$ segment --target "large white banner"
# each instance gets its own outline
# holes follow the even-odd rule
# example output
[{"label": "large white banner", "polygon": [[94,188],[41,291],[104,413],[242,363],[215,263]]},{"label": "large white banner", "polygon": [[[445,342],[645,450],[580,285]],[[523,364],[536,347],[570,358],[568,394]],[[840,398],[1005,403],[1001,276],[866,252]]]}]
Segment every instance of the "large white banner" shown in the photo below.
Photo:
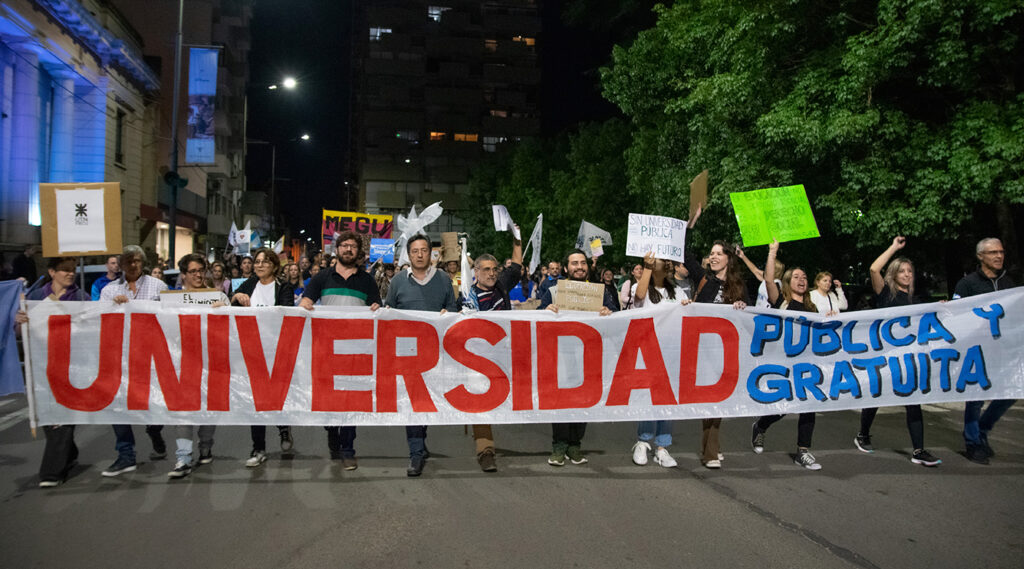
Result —
[{"label": "large white banner", "polygon": [[29,302],[31,371],[39,423],[378,425],[611,421],[743,416],[1018,397],[1024,397],[1023,288],[948,302],[851,313],[833,319],[806,313],[702,304],[663,304],[604,317],[582,312],[514,311],[467,315],[325,307],[309,312],[299,308],[161,307],[159,303]]}]

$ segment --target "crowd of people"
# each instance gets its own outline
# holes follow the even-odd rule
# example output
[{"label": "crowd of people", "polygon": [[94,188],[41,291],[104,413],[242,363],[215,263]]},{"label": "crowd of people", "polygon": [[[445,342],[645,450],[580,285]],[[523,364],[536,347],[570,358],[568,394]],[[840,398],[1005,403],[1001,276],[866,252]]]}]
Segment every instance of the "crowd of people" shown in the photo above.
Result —
[{"label": "crowd of people", "polygon": [[[530,276],[524,269],[521,243],[514,239],[512,257],[501,263],[491,254],[481,254],[471,261],[473,275],[461,275],[459,261],[435,262],[429,238],[419,233],[405,242],[408,264],[400,267],[380,262],[369,264],[366,239],[347,230],[336,237],[333,256],[301,257],[297,263],[282,262],[278,254],[268,248],[210,263],[204,255],[191,254],[181,258],[175,283],[166,283],[161,266],[145,270],[146,252],[134,245],[126,246],[121,255],[108,258],[105,272],[86,293],[75,283],[75,258],[50,258],[45,275],[27,291],[28,300],[100,300],[118,303],[158,299],[161,291],[176,287],[184,290],[213,289],[222,293],[219,304],[248,307],[297,306],[312,311],[319,305],[381,307],[438,312],[538,309],[558,312],[557,292],[560,281],[588,281],[605,285],[600,315],[626,310],[640,310],[663,303],[716,303],[744,311],[749,303],[775,310],[814,312],[831,317],[850,307],[840,281],[827,271],[818,272],[812,282],[804,268],[784,265],[778,258],[779,242],[770,244],[765,269],[758,268],[738,246],[716,240],[705,257],[688,253],[685,263],[656,258],[651,254],[616,275],[580,250],[570,251],[562,260],[552,260]],[[870,266],[869,277],[878,308],[921,303],[914,288],[915,276],[913,261],[898,255],[908,242],[898,235]],[[1004,252],[1000,240],[989,238],[977,243],[978,270],[959,280],[953,299],[1014,287],[1003,266]],[[967,459],[986,465],[994,455],[987,436],[1014,400],[966,403],[963,433]],[[74,425],[45,426],[46,446],[40,470],[40,486],[56,486],[64,480],[79,455],[74,442]],[[195,467],[212,462],[214,426],[175,426],[175,463],[169,478],[185,478]],[[639,421],[632,449],[632,462],[643,467],[651,460],[663,467],[678,466],[671,453],[673,421]],[[582,445],[587,423],[553,423],[550,466],[587,463]],[[355,426],[326,426],[328,454],[349,470],[357,469]],[[102,474],[111,478],[136,469],[135,440],[131,425],[114,425],[116,459]],[[943,462],[925,448],[923,411],[920,405],[907,405],[906,416],[914,463],[932,468]],[[719,439],[722,418],[701,418],[700,462],[708,469],[721,469],[725,458]],[[810,452],[816,416],[801,412],[797,424],[795,464],[813,471],[823,467]],[[426,425],[405,427],[410,459],[407,476],[421,476],[429,456]],[[472,426],[478,464],[485,473],[498,470],[491,425]],[[251,426],[252,448],[244,466],[257,469],[267,460],[266,426]],[[871,427],[878,409],[863,409],[859,428],[851,439],[856,450],[873,453]],[[762,454],[770,427],[784,415],[761,416],[751,425],[751,450]],[[152,443],[151,459],[166,458],[167,448],[160,425],[148,425],[145,430]],[[277,426],[281,449],[285,454],[293,448],[290,426]],[[760,283],[760,292],[751,297],[744,276],[744,266]],[[462,294],[459,284],[463,278],[471,279],[468,294]],[[193,458],[194,437],[198,437],[198,459]],[[17,322],[27,322],[27,316],[20,311]]]}]

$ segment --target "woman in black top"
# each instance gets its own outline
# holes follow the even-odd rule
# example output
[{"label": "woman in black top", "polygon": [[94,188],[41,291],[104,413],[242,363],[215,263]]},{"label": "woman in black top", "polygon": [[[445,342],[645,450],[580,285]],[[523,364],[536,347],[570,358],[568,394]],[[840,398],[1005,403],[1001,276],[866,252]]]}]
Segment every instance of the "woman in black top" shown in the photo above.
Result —
[{"label": "woman in black top", "polygon": [[[806,272],[799,267],[792,267],[782,274],[782,291],[772,278],[764,280],[771,308],[816,313],[817,309],[810,300],[808,290],[808,280]],[[820,470],[821,466],[809,451],[815,423],[815,412],[799,413],[797,442],[798,446],[795,463],[810,470]],[[752,447],[755,453],[759,454],[763,452],[766,429],[782,418],[783,414],[761,416],[752,426]],[[780,243],[776,239],[770,246],[765,270],[765,274],[775,274],[775,260]]]},{"label": "woman in black top", "polygon": [[[869,268],[872,287],[877,296],[877,308],[909,305],[917,302],[914,296],[914,268],[910,260],[904,257],[899,257],[889,262],[896,253],[905,247],[906,239],[902,236],[896,236],[888,249],[875,260]],[[931,467],[937,466],[943,462],[924,449],[923,422],[923,415],[920,405],[906,405],[906,421],[914,449],[911,459],[913,463]],[[878,408],[866,408],[862,410],[860,430],[855,439],[855,446],[863,452],[871,454],[874,450],[871,442],[870,429]],[[882,270],[888,262],[888,266],[883,277]]]}]

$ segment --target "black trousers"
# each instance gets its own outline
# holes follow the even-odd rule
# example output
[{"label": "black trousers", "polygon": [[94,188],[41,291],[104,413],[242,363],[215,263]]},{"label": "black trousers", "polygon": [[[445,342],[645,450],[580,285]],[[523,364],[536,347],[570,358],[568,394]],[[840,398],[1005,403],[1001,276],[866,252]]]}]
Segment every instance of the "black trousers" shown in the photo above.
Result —
[{"label": "black trousers", "polygon": [[569,446],[580,446],[586,429],[587,423],[552,423],[552,441],[554,445],[563,444]]},{"label": "black trousers", "polygon": [[[799,448],[810,448],[815,424],[815,413],[802,413],[799,415],[798,424],[797,443]],[[764,416],[758,419],[757,424],[758,429],[765,432],[767,428],[785,416],[784,415],[774,415]]]},{"label": "black trousers", "polygon": [[60,481],[64,480],[77,459],[79,452],[74,440],[75,425],[64,425],[62,426],[47,426],[43,427],[46,443],[39,472],[40,479],[44,481]]}]

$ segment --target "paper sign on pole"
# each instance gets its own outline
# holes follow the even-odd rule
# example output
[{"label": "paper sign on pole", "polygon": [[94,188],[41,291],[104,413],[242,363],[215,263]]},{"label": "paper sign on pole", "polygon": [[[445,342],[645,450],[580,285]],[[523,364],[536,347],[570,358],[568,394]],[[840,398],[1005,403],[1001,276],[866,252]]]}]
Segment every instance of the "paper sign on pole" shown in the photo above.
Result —
[{"label": "paper sign on pole", "polygon": [[502,205],[493,205],[492,209],[495,231],[511,231],[517,241],[521,241],[521,235],[519,230],[513,221],[506,207]]},{"label": "paper sign on pole", "polygon": [[560,280],[556,286],[557,290],[557,306],[563,310],[600,311],[603,306],[604,293],[605,285],[598,283],[591,283],[582,281]]},{"label": "paper sign on pole", "polygon": [[394,225],[393,217],[389,215],[370,214],[366,213],[328,210],[324,209],[322,220],[322,249],[325,253],[334,254],[334,241],[336,234],[347,230],[362,235],[368,235],[372,238],[391,238]]},{"label": "paper sign on pole", "polygon": [[649,252],[653,252],[656,258],[682,262],[684,258],[685,239],[687,223],[678,219],[660,216],[630,213],[628,219],[626,256],[642,257]]},{"label": "paper sign on pole", "polygon": [[770,188],[744,192],[731,193],[730,197],[745,247],[770,244],[774,238],[781,242],[819,237],[819,233],[803,184],[785,187]]},{"label": "paper sign on pole", "polygon": [[43,256],[48,257],[98,255],[122,253],[122,221],[120,187],[119,183],[67,183],[61,184],[43,183],[39,184]]},{"label": "paper sign on pole", "polygon": [[587,245],[597,238],[600,238],[603,244],[613,245],[613,242],[610,233],[584,220],[583,220],[578,231],[577,239],[574,247],[582,251],[590,258],[592,253]]},{"label": "paper sign on pole", "polygon": [[371,239],[370,248],[369,262],[373,263],[379,259],[384,263],[394,263],[394,241],[390,239],[381,239],[376,238]]},{"label": "paper sign on pole", "polygon": [[160,291],[160,300],[161,306],[202,305],[211,305],[223,300],[224,292],[216,289],[199,289],[191,291],[173,290]]},{"label": "paper sign on pole", "polygon": [[708,179],[709,170],[705,169],[692,180],[690,184],[690,192],[689,219],[694,220],[698,207],[706,209],[707,201]]}]

